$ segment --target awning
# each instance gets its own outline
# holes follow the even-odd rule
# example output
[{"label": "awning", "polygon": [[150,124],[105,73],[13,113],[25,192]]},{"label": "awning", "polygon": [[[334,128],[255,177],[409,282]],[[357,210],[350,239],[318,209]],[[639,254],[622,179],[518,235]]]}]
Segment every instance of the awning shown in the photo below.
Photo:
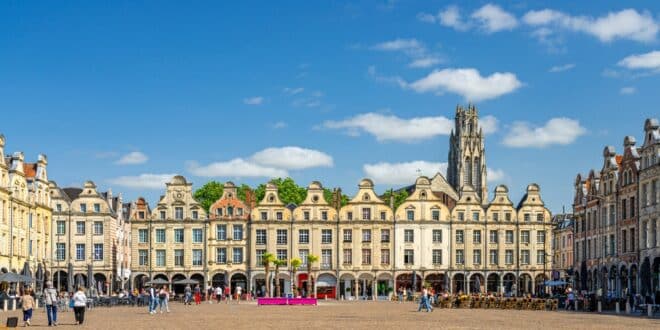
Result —
[{"label": "awning", "polygon": [[317,282],[317,286],[328,287],[335,287],[337,282],[336,279],[333,275],[327,274],[323,274],[318,277]]}]

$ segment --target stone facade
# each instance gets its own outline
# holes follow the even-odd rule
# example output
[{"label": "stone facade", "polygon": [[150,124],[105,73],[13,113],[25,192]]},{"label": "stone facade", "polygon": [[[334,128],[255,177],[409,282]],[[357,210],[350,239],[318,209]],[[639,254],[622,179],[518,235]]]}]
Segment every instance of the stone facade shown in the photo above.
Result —
[{"label": "stone facade", "polygon": [[553,252],[553,258],[552,263],[553,273],[552,280],[562,280],[568,282],[570,282],[573,270],[574,260],[573,262],[574,252],[574,226],[575,222],[572,214],[557,214],[553,219],[554,228],[553,231],[553,237],[554,237],[552,246]]}]

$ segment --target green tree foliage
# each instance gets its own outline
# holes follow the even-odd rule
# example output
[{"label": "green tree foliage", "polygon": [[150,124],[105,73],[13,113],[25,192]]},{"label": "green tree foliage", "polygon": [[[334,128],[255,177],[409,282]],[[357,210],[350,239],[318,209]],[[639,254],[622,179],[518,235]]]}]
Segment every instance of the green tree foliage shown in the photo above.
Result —
[{"label": "green tree foliage", "polygon": [[[303,202],[306,196],[306,188],[298,185],[293,179],[288,177],[284,179],[280,178],[271,180],[270,183],[272,183],[278,187],[278,194],[280,199],[285,205],[291,203],[298,205]],[[258,202],[262,201],[265,195],[265,191],[266,185],[261,183],[255,190],[255,196]]]},{"label": "green tree foliage", "polygon": [[193,196],[203,207],[206,211],[208,213],[210,206],[222,196],[223,190],[223,184],[216,181],[210,181],[198,189],[194,192]]},{"label": "green tree foliage", "polygon": [[[324,188],[324,197],[326,201],[330,204],[332,204],[333,196],[333,191],[327,188]],[[343,194],[342,193],[341,200],[341,205],[342,207],[348,204],[349,198],[347,195]]]},{"label": "green tree foliage", "polygon": [[394,199],[394,209],[393,211],[397,209],[406,199],[409,195],[406,190],[402,190],[398,192],[391,190],[387,190],[381,197],[382,200],[389,205],[390,195],[394,194],[393,195]]}]

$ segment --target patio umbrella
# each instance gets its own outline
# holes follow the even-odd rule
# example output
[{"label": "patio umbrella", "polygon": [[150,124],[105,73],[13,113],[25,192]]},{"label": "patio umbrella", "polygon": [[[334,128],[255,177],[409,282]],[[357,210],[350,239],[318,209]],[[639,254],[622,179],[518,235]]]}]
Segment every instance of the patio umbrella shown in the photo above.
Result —
[{"label": "patio umbrella", "polygon": [[412,277],[412,291],[415,292],[416,292],[416,271],[413,270]]},{"label": "patio umbrella", "polygon": [[174,282],[173,284],[182,285],[195,285],[200,283],[196,280],[190,279],[185,279]]},{"label": "patio umbrella", "polygon": [[38,292],[41,292],[43,288],[44,276],[44,271],[41,263],[39,263],[37,267],[36,274],[35,273],[36,281],[36,288]]},{"label": "patio umbrella", "polygon": [[20,275],[12,272],[7,272],[9,273],[4,273],[0,274],[0,282],[16,283],[19,282],[24,281],[24,277]]},{"label": "patio umbrella", "polygon": [[567,282],[559,280],[554,280],[552,281],[546,281],[545,284],[547,286],[552,286],[550,287],[556,286],[560,286],[568,284]]},{"label": "patio umbrella", "polygon": [[476,286],[475,290],[480,293],[481,292],[480,289],[481,284],[480,282],[480,278],[479,276],[475,276],[475,288]]},{"label": "patio umbrella", "polygon": [[67,288],[68,292],[73,292],[74,290],[74,282],[73,267],[72,263],[69,263],[68,265],[67,280]]},{"label": "patio umbrella", "polygon": [[154,285],[162,285],[169,284],[170,282],[166,280],[159,278],[152,280],[148,282],[147,283],[147,284]]},{"label": "patio umbrella", "polygon": [[75,280],[76,290],[79,287],[84,286],[84,282],[82,274],[77,274],[75,278]]},{"label": "patio umbrella", "polygon": [[87,271],[88,289],[94,288],[94,280],[92,266],[91,264],[88,264]]}]

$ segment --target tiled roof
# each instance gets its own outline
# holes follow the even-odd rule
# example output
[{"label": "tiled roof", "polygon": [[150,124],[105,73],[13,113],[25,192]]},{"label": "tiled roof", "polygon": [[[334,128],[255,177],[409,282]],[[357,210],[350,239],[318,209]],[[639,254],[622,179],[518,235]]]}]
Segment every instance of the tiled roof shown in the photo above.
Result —
[{"label": "tiled roof", "polygon": [[69,198],[72,201],[78,198],[78,196],[82,193],[83,189],[79,188],[71,187],[67,188],[64,188],[62,189],[64,192]]},{"label": "tiled roof", "polygon": [[621,155],[617,155],[615,156],[616,162],[616,164],[620,166],[622,161],[623,156]]},{"label": "tiled roof", "polygon": [[24,163],[23,166],[23,171],[25,174],[25,176],[31,178],[36,176],[37,163]]}]

